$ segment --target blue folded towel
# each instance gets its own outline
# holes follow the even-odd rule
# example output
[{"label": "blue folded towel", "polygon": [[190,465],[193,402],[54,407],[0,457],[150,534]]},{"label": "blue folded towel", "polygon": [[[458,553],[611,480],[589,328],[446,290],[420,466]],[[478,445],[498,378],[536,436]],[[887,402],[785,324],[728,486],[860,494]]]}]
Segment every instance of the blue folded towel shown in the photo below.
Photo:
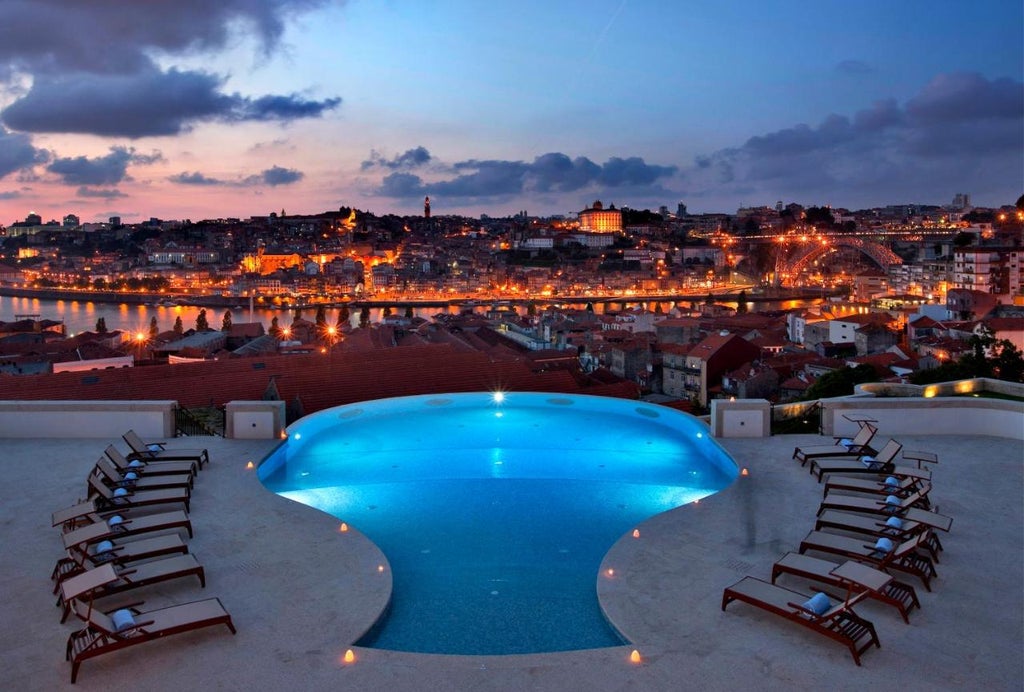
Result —
[{"label": "blue folded towel", "polygon": [[132,468],[137,468],[144,467],[145,465],[142,461],[136,460],[131,460],[133,461],[129,462],[128,466]]},{"label": "blue folded towel", "polygon": [[900,487],[900,480],[893,476],[890,476],[885,479],[885,485],[889,487]]},{"label": "blue folded towel", "polygon": [[875,546],[875,550],[887,554],[893,550],[893,544],[891,540],[887,538],[883,537],[877,540]]},{"label": "blue folded towel", "polygon": [[112,551],[115,547],[111,541],[102,541],[95,545],[95,554],[100,554]]},{"label": "blue folded towel", "polygon": [[138,475],[134,472],[128,472],[124,474],[123,479],[126,480],[136,480],[138,479]]},{"label": "blue folded towel", "polygon": [[885,504],[891,506],[900,506],[901,502],[900,498],[894,495],[888,495],[886,498]]},{"label": "blue folded towel", "polygon": [[124,488],[118,488],[113,491],[113,496],[120,497],[128,495],[128,491]]},{"label": "blue folded towel", "polygon": [[119,515],[114,515],[107,520],[108,526],[115,526],[124,522],[124,518]]},{"label": "blue folded towel", "polygon": [[853,444],[853,439],[844,438],[839,441],[840,446],[841,445],[847,447],[851,447]]},{"label": "blue folded towel", "polygon": [[134,617],[131,611],[127,609],[120,609],[111,614],[111,619],[115,627],[116,631],[122,631],[135,625]]},{"label": "blue folded towel", "polygon": [[158,452],[162,450],[162,445],[158,444],[148,444],[147,447],[148,451],[153,452]]},{"label": "blue folded towel", "polygon": [[863,465],[868,468],[872,468],[878,464],[878,462],[873,456],[867,455],[861,458]]},{"label": "blue folded towel", "polygon": [[899,530],[902,529],[903,523],[901,518],[897,517],[890,517],[886,522],[887,527]]},{"label": "blue folded towel", "polygon": [[816,593],[816,594],[803,604],[804,608],[813,612],[818,615],[822,615],[827,612],[831,607],[831,603],[827,595],[821,592]]}]

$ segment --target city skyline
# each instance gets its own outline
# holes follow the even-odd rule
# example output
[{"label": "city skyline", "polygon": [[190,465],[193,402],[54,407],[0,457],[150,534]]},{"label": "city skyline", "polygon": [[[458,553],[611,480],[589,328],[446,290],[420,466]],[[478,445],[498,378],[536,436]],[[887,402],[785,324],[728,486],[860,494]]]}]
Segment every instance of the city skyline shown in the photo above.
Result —
[{"label": "city skyline", "polygon": [[1013,203],[1024,189],[1024,8],[1002,0],[969,7],[919,2],[812,6],[786,1],[770,8],[748,1],[713,7],[671,7],[635,0],[482,6],[458,0],[409,6],[310,0],[84,6],[67,0],[6,3],[0,11],[0,225],[36,212],[46,220],[74,212],[84,221],[243,217],[273,212],[312,213],[348,205],[376,213],[417,214],[429,194],[435,214],[569,214],[597,200],[642,209],[686,203],[691,212],[725,212],[783,201],[857,209],[892,204],[946,204],[959,192],[981,207]]}]

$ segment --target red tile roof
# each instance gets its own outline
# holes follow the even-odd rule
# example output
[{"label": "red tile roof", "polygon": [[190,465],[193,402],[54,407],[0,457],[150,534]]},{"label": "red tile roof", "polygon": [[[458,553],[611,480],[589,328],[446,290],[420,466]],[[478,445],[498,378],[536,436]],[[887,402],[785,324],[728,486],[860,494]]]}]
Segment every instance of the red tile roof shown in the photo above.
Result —
[{"label": "red tile roof", "polygon": [[458,352],[447,346],[427,345],[343,353],[244,358],[179,364],[28,376],[0,375],[0,390],[8,400],[176,400],[184,407],[222,405],[231,400],[259,400],[272,380],[286,402],[300,395],[306,413],[337,405],[370,399],[428,393],[494,390],[583,393],[635,399],[640,394],[635,384],[620,379],[586,378],[581,381],[566,369],[533,372],[527,361],[494,360],[479,352]]}]

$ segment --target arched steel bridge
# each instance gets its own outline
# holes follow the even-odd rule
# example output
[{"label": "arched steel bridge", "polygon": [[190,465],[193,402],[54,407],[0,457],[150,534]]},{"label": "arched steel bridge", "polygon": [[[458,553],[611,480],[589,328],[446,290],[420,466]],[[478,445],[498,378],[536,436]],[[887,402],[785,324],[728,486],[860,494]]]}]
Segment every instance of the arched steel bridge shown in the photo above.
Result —
[{"label": "arched steel bridge", "polygon": [[806,245],[800,245],[796,251],[784,259],[783,266],[779,267],[782,274],[788,277],[796,277],[812,262],[834,251],[840,247],[849,247],[857,250],[870,259],[884,271],[890,266],[903,264],[903,260],[888,247],[877,242],[856,237],[850,237],[839,235],[829,236],[827,243],[810,243]]}]

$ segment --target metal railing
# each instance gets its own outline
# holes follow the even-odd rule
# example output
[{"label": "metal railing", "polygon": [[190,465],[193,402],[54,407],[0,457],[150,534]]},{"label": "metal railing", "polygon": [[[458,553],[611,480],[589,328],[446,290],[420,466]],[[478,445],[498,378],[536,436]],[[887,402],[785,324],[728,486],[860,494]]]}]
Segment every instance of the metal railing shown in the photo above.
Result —
[{"label": "metal railing", "polygon": [[803,402],[795,402],[783,404],[772,404],[771,409],[771,435],[788,434],[813,433],[822,434],[822,407],[819,400]]},{"label": "metal railing", "polygon": [[187,409],[178,407],[174,409],[175,427],[175,436],[181,437],[196,436],[224,436],[225,417],[223,408],[211,406],[199,409]]}]

